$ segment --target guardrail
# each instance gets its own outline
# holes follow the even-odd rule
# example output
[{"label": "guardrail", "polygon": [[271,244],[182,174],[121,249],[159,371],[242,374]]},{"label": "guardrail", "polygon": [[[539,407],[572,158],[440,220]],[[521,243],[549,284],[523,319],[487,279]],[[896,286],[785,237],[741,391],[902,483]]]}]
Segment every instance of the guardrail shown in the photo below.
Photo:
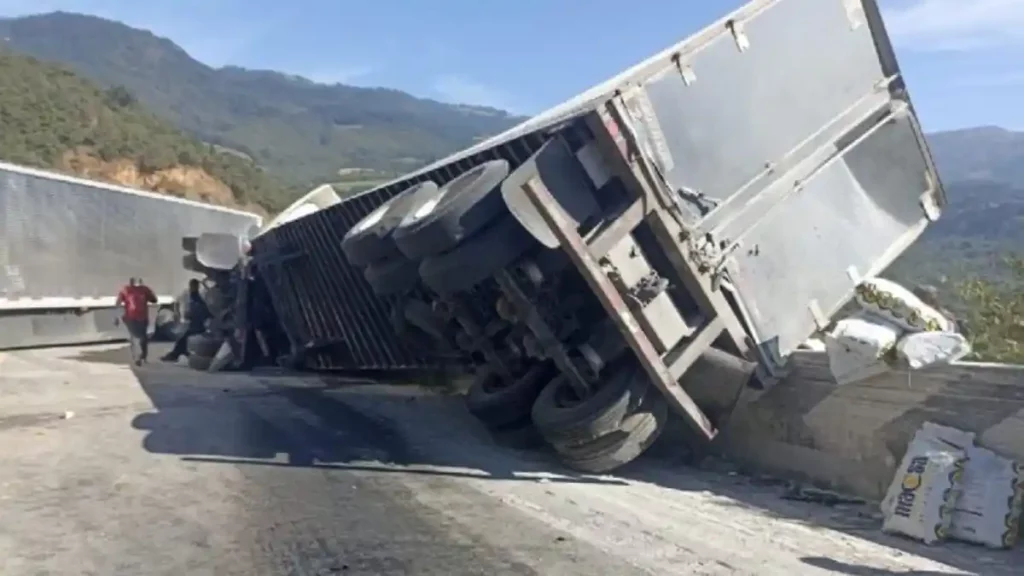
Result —
[{"label": "guardrail", "polygon": [[[912,436],[925,420],[977,433],[978,443],[1018,462],[1024,462],[1024,365],[962,362],[918,371],[896,370],[860,382],[839,386],[829,373],[827,356],[820,352],[798,352],[791,358],[789,375],[768,391],[745,390],[725,423],[717,446],[734,461],[756,470],[801,480],[880,501]],[[697,402],[716,407],[721,415],[732,404],[736,391],[716,389],[712,381],[688,387]]]}]

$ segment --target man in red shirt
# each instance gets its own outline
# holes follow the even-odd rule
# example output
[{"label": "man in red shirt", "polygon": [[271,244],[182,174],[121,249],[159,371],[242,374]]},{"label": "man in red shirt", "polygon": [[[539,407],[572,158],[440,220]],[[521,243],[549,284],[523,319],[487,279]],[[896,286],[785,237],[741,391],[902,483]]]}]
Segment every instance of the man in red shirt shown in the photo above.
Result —
[{"label": "man in red shirt", "polygon": [[150,288],[144,285],[141,278],[129,278],[129,284],[123,287],[117,297],[116,305],[122,307],[124,312],[122,318],[129,334],[129,341],[133,361],[137,367],[147,361],[148,345],[149,305],[157,303],[157,298]]}]

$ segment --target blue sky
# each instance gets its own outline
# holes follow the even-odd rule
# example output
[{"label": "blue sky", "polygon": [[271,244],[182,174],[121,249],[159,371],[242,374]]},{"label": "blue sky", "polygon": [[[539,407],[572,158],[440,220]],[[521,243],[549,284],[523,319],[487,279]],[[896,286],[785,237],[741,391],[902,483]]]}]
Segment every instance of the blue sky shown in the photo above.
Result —
[{"label": "blue sky", "polygon": [[[490,105],[526,114],[538,112],[591,86],[679,40],[742,4],[742,0],[481,0],[143,0],[0,0],[0,15],[7,16],[61,10],[93,14],[117,20],[169,37],[206,64],[272,69],[303,75],[319,81],[398,88],[420,96],[443,100]],[[991,124],[1024,131],[1024,0],[880,0],[917,108],[928,131]]]}]

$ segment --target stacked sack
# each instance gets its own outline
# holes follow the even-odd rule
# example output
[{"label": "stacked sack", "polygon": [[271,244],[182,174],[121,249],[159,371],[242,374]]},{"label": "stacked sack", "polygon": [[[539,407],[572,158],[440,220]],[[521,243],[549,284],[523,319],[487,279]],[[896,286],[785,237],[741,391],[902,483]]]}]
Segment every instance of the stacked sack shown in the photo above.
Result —
[{"label": "stacked sack", "polygon": [[904,535],[931,545],[949,538],[997,549],[1012,548],[1018,540],[1020,519],[1024,502],[1024,482],[1019,465],[975,444],[975,434],[926,422],[912,440],[881,505],[883,517],[883,531]]},{"label": "stacked sack", "polygon": [[825,336],[825,348],[829,357],[830,369],[838,384],[848,384],[882,373],[901,363],[913,369],[959,360],[971,352],[970,344],[962,334],[958,333],[955,322],[924,302],[913,293],[897,283],[879,277],[861,282],[855,290],[855,300],[862,310],[853,316],[842,320]]}]

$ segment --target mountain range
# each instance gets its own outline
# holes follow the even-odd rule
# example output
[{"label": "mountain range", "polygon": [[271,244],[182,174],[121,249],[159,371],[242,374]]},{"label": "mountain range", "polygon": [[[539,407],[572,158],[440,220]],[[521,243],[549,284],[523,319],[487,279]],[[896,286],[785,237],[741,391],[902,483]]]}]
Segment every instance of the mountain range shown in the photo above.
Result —
[{"label": "mountain range", "polygon": [[476,139],[499,132],[521,120],[503,111],[480,106],[447,104],[415,97],[397,90],[318,84],[302,77],[276,72],[233,67],[213,68],[198,61],[168,39],[106,19],[70,13],[56,13],[0,20],[0,37],[8,48],[43,60],[59,62],[103,86],[124,86],[153,112],[205,141],[240,153],[289,181],[310,185],[336,179],[339,169],[366,169],[385,174],[403,173],[469,145]]},{"label": "mountain range", "polygon": [[[109,91],[123,91],[154,114],[201,141],[265,171],[268,177],[283,182],[280,194],[260,202],[271,211],[285,205],[296,192],[322,182],[336,182],[340,189],[359,190],[448,154],[517,123],[523,119],[493,108],[437,102],[390,89],[319,84],[301,77],[278,72],[230,67],[214,68],[199,62],[170,40],[117,22],[91,16],[59,12],[0,21],[0,47],[63,65]],[[989,270],[998,255],[1024,247],[1024,134],[991,126],[928,134],[929,141],[950,200],[943,218],[893,268],[898,275],[938,282],[950,274]],[[259,178],[248,174],[246,180],[256,182]],[[268,191],[274,185],[258,182]]]}]

